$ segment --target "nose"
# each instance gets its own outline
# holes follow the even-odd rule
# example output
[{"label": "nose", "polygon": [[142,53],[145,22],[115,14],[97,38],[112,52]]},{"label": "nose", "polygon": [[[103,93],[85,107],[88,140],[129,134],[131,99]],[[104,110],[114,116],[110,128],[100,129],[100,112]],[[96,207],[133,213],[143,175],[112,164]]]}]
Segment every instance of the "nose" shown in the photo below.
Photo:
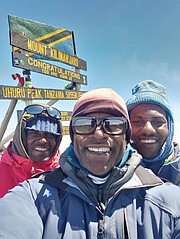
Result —
[{"label": "nose", "polygon": [[42,137],[38,140],[41,142],[47,142],[47,139],[44,137]]},{"label": "nose", "polygon": [[148,122],[145,122],[144,127],[143,125],[142,131],[146,134],[150,134],[156,132],[156,131],[151,122],[150,121],[146,121]]},{"label": "nose", "polygon": [[108,135],[104,132],[102,127],[101,126],[97,126],[94,132],[94,137],[97,139],[102,139],[100,138],[108,137]]},{"label": "nose", "polygon": [[48,141],[45,133],[44,132],[40,132],[40,134],[38,136],[40,142],[44,142],[43,143]]}]

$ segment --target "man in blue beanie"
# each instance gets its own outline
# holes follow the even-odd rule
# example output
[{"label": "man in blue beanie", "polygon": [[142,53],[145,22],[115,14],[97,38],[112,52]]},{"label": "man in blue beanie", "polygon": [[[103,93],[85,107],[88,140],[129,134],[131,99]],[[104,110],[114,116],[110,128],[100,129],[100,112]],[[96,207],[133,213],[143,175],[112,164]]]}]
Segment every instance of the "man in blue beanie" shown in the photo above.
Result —
[{"label": "man in blue beanie", "polygon": [[132,127],[132,145],[143,157],[143,162],[144,166],[150,169],[157,175],[164,179],[172,182],[176,184],[176,185],[180,185],[180,181],[179,148],[178,144],[173,142],[174,130],[174,120],[172,110],[170,105],[166,97],[166,90],[164,86],[154,81],[150,80],[144,80],[135,86],[132,90],[132,96],[126,102],[129,114]]}]

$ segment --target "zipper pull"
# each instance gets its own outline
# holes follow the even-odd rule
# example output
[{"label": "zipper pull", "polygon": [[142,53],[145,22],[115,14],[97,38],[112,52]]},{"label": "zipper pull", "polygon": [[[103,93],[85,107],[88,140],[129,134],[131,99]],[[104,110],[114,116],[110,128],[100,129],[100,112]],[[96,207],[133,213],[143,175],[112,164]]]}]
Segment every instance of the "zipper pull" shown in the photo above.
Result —
[{"label": "zipper pull", "polygon": [[34,174],[35,174],[35,169],[32,165],[31,173]]}]

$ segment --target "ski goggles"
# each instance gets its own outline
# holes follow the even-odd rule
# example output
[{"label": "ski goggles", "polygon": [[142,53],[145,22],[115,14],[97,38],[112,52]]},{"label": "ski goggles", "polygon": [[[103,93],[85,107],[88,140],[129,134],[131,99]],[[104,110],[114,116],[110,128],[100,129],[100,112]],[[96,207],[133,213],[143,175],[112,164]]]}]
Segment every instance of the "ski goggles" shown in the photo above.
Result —
[{"label": "ski goggles", "polygon": [[32,104],[34,105],[29,105],[25,107],[24,112],[25,113],[33,115],[38,115],[44,112],[45,112],[50,116],[56,119],[61,119],[61,112],[57,109],[53,107],[44,106],[36,104]]},{"label": "ski goggles", "polygon": [[81,117],[76,117],[72,118],[72,129],[74,133],[82,135],[88,135],[94,133],[94,132],[98,126],[106,133],[110,135],[121,135],[125,133],[127,129],[127,121],[125,117],[108,117],[102,120],[97,120],[97,119],[93,117],[79,116]]}]

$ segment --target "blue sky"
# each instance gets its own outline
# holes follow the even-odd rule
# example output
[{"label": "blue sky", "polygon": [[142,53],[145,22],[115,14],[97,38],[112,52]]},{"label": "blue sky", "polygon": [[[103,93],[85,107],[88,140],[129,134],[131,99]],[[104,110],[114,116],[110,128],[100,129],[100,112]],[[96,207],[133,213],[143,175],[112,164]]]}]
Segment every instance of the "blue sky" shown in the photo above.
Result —
[{"label": "blue sky", "polygon": [[[106,87],[110,87],[122,96],[125,101],[130,97],[132,88],[139,82],[145,79],[149,79],[154,80],[164,85],[167,90],[167,96],[173,108],[175,120],[175,138],[179,140],[180,124],[179,96],[180,88],[180,0],[106,0],[93,0],[89,1],[81,0],[53,0],[49,1],[35,0],[28,1],[24,0],[13,1],[1,0],[1,12],[0,17],[1,27],[0,42],[1,46],[0,63],[0,84],[5,85],[14,86],[18,83],[11,78],[11,74],[16,73],[22,74],[22,70],[12,66],[11,59],[11,47],[9,41],[9,36],[8,15],[12,15],[58,27],[74,31],[76,44],[77,53],[79,57],[87,62],[88,72],[81,71],[81,73],[87,75],[87,86],[82,86],[82,90],[87,91],[95,88]],[[59,79],[32,72],[32,82],[35,87],[40,88],[47,88],[62,89],[70,82]],[[6,135],[13,131],[16,125],[16,110],[24,108],[25,103],[21,101],[17,105],[15,111],[6,131]],[[75,101],[60,101],[54,105],[64,111],[71,111]],[[9,100],[0,100],[0,124],[3,120],[10,102]]]}]

